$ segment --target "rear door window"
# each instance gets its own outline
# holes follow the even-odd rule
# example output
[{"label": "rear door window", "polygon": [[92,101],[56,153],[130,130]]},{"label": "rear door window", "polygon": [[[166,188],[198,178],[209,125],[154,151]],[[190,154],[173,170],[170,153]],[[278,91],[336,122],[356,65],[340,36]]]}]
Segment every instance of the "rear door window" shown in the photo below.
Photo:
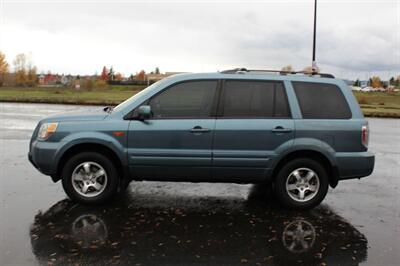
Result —
[{"label": "rear door window", "polygon": [[320,83],[304,82],[292,82],[300,108],[304,119],[348,119],[352,117],[351,111],[345,98],[342,92],[338,86],[331,84]]},{"label": "rear door window", "polygon": [[285,117],[290,117],[290,112],[286,94],[282,83],[280,82],[239,80],[226,80],[224,84],[224,91],[222,101],[223,111],[223,118],[262,118]]}]

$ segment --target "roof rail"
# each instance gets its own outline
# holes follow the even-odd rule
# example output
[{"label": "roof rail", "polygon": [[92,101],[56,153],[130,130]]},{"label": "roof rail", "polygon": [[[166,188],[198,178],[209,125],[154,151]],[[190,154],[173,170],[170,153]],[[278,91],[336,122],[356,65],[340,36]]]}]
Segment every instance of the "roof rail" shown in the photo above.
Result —
[{"label": "roof rail", "polygon": [[244,74],[254,72],[258,72],[263,73],[261,72],[272,73],[276,73],[282,75],[291,75],[300,74],[312,76],[319,76],[325,78],[335,78],[332,74],[326,73],[318,73],[314,72],[312,73],[304,71],[292,71],[272,70],[268,70],[252,69],[240,68],[237,68],[233,69],[221,71],[221,73],[226,74]]}]

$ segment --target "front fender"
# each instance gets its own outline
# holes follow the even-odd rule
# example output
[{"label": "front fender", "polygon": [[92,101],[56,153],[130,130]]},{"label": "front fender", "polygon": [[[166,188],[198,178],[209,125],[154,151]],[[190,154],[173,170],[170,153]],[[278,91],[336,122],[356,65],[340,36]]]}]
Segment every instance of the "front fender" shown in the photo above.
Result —
[{"label": "front fender", "polygon": [[127,165],[127,159],[125,149],[119,141],[113,137],[105,133],[99,132],[79,132],[71,134],[66,137],[61,141],[62,145],[60,145],[59,149],[56,151],[55,158],[56,165],[59,165],[60,161],[62,157],[65,153],[67,151],[71,148],[78,145],[83,144],[97,144],[102,145],[112,150],[116,154],[123,165]]}]

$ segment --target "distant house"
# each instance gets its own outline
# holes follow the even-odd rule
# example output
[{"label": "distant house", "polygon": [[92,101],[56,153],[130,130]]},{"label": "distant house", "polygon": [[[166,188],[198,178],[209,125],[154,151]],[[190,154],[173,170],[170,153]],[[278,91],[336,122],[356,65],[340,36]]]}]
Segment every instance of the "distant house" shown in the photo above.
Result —
[{"label": "distant house", "polygon": [[152,73],[146,74],[146,80],[151,82],[155,82],[167,77],[170,76],[177,74],[183,73],[185,72],[167,72],[164,74],[158,74]]},{"label": "distant house", "polygon": [[146,74],[147,80],[152,81],[158,81],[166,77],[164,74],[153,74],[149,73],[151,74]]},{"label": "distant house", "polygon": [[65,75],[63,74],[60,79],[61,84],[64,86],[68,86],[72,85],[73,81],[73,76],[71,75]]},{"label": "distant house", "polygon": [[40,85],[45,85],[45,75],[44,74],[40,74],[38,77],[39,86]]},{"label": "distant house", "polygon": [[61,76],[60,77],[57,73],[56,75],[52,74],[50,72],[47,74],[40,74],[38,77],[39,85],[42,86],[52,86],[59,85]]},{"label": "distant house", "polygon": [[49,73],[45,75],[44,80],[44,84],[47,85],[55,85],[57,83],[57,79],[58,79],[57,75],[56,75]]},{"label": "distant house", "polygon": [[71,75],[67,75],[61,74],[63,75],[47,73],[49,74],[42,74],[38,75],[38,80],[39,86],[48,87],[50,87],[71,86],[72,85],[75,78]]},{"label": "distant house", "polygon": [[178,74],[186,73],[188,72],[165,72],[164,76],[165,74],[165,78],[166,77]]}]

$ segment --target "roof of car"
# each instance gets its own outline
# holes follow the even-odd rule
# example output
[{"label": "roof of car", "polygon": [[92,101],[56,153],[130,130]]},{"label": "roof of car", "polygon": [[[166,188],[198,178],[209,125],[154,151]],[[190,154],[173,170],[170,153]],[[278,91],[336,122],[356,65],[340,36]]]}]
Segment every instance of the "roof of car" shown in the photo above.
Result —
[{"label": "roof of car", "polygon": [[201,79],[227,79],[260,80],[293,81],[313,82],[328,83],[336,83],[340,80],[335,78],[329,74],[309,74],[301,72],[293,72],[271,71],[256,71],[226,71],[206,73],[187,73],[177,74],[169,77],[168,79],[178,81],[190,80]]}]

